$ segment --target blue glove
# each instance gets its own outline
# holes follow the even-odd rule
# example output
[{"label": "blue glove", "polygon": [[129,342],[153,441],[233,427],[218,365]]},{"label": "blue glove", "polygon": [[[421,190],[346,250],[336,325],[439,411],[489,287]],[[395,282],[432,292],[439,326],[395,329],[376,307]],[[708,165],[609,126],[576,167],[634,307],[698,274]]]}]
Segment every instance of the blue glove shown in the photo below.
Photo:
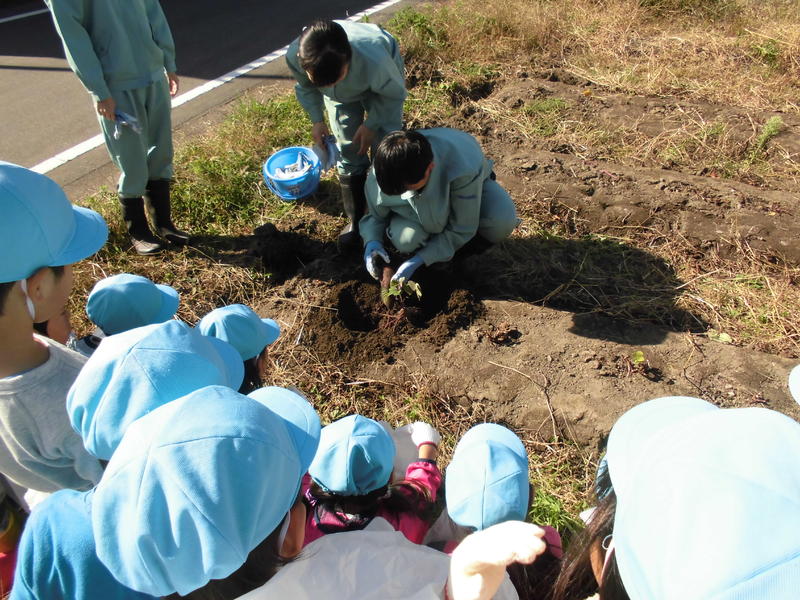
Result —
[{"label": "blue glove", "polygon": [[398,269],[392,278],[392,282],[401,279],[410,280],[417,269],[424,264],[424,260],[419,255],[415,255],[403,263]]},{"label": "blue glove", "polygon": [[387,265],[391,261],[383,245],[380,241],[373,240],[366,244],[364,255],[365,266],[370,275],[376,280],[380,280],[381,276],[381,266],[378,261],[380,257]]}]

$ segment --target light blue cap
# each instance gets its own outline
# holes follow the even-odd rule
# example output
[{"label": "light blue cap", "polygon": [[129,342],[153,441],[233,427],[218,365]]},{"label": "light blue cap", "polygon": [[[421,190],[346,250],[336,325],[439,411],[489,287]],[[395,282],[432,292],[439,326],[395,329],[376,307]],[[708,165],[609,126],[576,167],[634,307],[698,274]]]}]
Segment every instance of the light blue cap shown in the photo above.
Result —
[{"label": "light blue cap", "polygon": [[211,579],[223,579],[242,566],[251,551],[279,526],[294,503],[303,470],[292,439],[282,418],[257,401],[223,386],[209,386],[160,407],[130,425],[96,489],[91,519],[99,558],[121,583],[141,592],[163,597],[173,593],[184,595],[205,585]]},{"label": "light blue cap", "polygon": [[699,600],[788,600],[797,598],[800,580],[800,424],[782,414],[761,408],[720,409],[700,399],[660,398],[637,406],[621,417],[610,433],[607,460],[617,499],[613,536],[617,563],[627,595],[632,598]]},{"label": "light blue cap", "polygon": [[40,268],[68,265],[79,261],[95,253],[104,245],[108,235],[108,228],[102,216],[92,210],[72,205],[60,187],[50,178],[20,166],[0,161],[0,240],[2,259],[0,266],[0,282],[11,282],[28,278]]},{"label": "light blue cap", "polygon": [[453,458],[446,470],[445,493],[448,513],[453,521],[461,526],[482,530],[493,525],[510,520],[524,521],[527,515],[530,492],[527,454],[523,443],[512,431],[498,424],[486,423],[471,428],[459,441],[454,451]]},{"label": "light blue cap", "polygon": [[322,429],[318,451],[309,469],[312,479],[326,491],[343,495],[364,495],[382,487],[389,482],[396,450],[393,439],[385,429],[376,421],[359,415],[351,415],[334,422]]},{"label": "light blue cap", "polygon": [[262,403],[284,419],[287,427],[295,445],[304,473],[308,469],[317,451],[320,439],[321,426],[319,416],[311,404],[299,391],[275,386],[266,386],[251,392],[248,396]]},{"label": "light blue cap", "polygon": [[119,583],[97,557],[91,523],[91,503],[95,491],[81,492],[70,490],[61,490],[51,495],[39,504],[26,521],[18,549],[16,569],[11,597],[15,600],[67,599],[74,600],[154,600],[153,596],[139,593]]},{"label": "light blue cap", "polygon": [[239,304],[234,304],[215,309],[203,317],[197,325],[201,333],[221,339],[229,343],[238,350],[243,360],[248,360],[257,356],[263,351],[265,347],[273,343],[280,336],[280,328],[276,321],[269,319],[262,319],[249,307]]},{"label": "light blue cap", "polygon": [[67,395],[67,411],[73,427],[81,436],[88,452],[103,460],[110,459],[128,426],[134,421],[159,406],[172,401],[202,387],[213,385],[222,385],[238,390],[244,376],[244,368],[238,353],[228,344],[220,340],[204,336],[183,322],[172,320],[164,323],[146,326],[105,338],[82,368]]},{"label": "light blue cap", "polygon": [[794,367],[790,373],[789,380],[789,386],[790,392],[793,398],[800,404],[800,365]]},{"label": "light blue cap", "polygon": [[89,295],[86,307],[87,314],[92,322],[96,325],[108,336],[151,324],[161,323],[173,318],[178,309],[179,301],[178,292],[170,286],[154,283],[146,277],[124,273],[105,278],[96,283]]}]

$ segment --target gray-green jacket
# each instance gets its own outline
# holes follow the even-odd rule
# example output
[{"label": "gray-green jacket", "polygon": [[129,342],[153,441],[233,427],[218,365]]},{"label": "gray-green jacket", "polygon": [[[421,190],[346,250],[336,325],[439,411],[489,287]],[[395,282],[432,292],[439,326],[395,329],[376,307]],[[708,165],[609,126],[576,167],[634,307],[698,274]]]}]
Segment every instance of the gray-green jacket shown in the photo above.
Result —
[{"label": "gray-green jacket", "polygon": [[393,196],[384,194],[377,184],[374,169],[370,170],[366,185],[368,211],[359,224],[360,233],[365,244],[373,240],[382,241],[393,212],[409,220],[419,222],[422,228],[431,236],[426,243],[417,253],[427,265],[450,260],[456,251],[476,234],[479,226],[483,183],[492,173],[492,162],[485,157],[479,144],[472,136],[464,132],[447,128],[419,130],[432,145],[434,167],[428,182],[422,190]]},{"label": "gray-green jacket", "polygon": [[114,92],[144,87],[164,76],[164,71],[176,72],[174,41],[159,0],[45,0],[62,41],[67,59],[72,69],[95,100],[106,100]]},{"label": "gray-green jacket", "polygon": [[298,56],[299,38],[290,45],[286,55],[286,61],[297,83],[295,89],[298,100],[308,114],[312,122],[323,121],[323,95],[339,103],[361,102],[368,113],[364,125],[373,130],[380,129],[381,125],[402,123],[403,105],[406,95],[403,67],[396,39],[377,25],[344,21],[336,21],[344,28],[352,49],[352,58],[348,73],[342,81],[330,87],[315,87],[300,65]]}]

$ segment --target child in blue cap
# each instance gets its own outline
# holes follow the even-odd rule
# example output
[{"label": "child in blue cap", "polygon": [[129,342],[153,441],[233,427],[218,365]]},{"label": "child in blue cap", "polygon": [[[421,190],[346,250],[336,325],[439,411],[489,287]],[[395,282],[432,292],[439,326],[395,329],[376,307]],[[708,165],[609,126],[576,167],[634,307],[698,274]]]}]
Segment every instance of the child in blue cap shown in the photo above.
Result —
[{"label": "child in blue cap", "polygon": [[104,461],[110,460],[124,432],[131,423],[158,406],[186,395],[202,387],[217,385],[238,389],[243,377],[243,369],[237,351],[224,341],[204,336],[185,323],[175,320],[138,328],[106,338],[86,364],[69,390],[66,405],[73,428],[80,433],[88,451]]},{"label": "child in blue cap", "polygon": [[98,557],[118,581],[142,593],[160,597],[173,594],[193,598],[235,598],[266,582],[280,566],[292,560],[302,549],[305,509],[299,498],[301,480],[317,448],[320,428],[317,415],[302,397],[287,391],[268,391],[258,398],[244,396],[224,386],[209,386],[161,406],[134,422],[126,431],[92,500],[92,522]]},{"label": "child in blue cap", "polygon": [[[444,552],[451,553],[469,533],[484,530],[498,524],[510,521],[526,521],[532,499],[532,486],[530,482],[528,456],[524,444],[514,432],[498,424],[484,423],[471,428],[459,441],[446,471],[445,486],[446,510],[437,523],[437,530],[444,521],[444,531],[432,532],[450,540],[443,544]],[[530,566],[512,565],[509,572],[520,596],[538,597],[551,586],[559,569],[562,552],[561,537],[553,527],[539,526],[544,532],[543,538],[548,550]]]},{"label": "child in blue cap", "polygon": [[87,315],[97,328],[93,333],[78,340],[74,348],[86,356],[91,356],[104,337],[117,334],[139,327],[164,322],[173,318],[179,307],[179,294],[175,289],[167,285],[153,283],[149,278],[138,275],[124,273],[102,279],[95,284],[88,297],[86,308]]},{"label": "child in blue cap", "polygon": [[[368,153],[387,133],[402,128],[403,105],[406,95],[403,60],[396,39],[378,25],[359,22],[318,20],[306,27],[298,39],[291,43],[286,54],[286,61],[297,83],[295,89],[298,100],[308,114],[312,124],[312,137],[319,147],[324,148],[330,127],[338,144],[341,156],[337,167],[340,182],[343,207],[349,221],[339,235],[339,246],[343,249],[359,245],[359,222],[365,211],[366,202],[364,186],[370,162]],[[325,111],[328,117],[328,125],[323,121]]]},{"label": "child in blue cap", "polygon": [[[592,566],[600,589],[599,598],[707,599],[724,600],[766,598],[773,600],[796,599],[800,583],[800,470],[796,465],[800,449],[800,424],[781,413],[761,408],[722,409],[701,399],[686,397],[665,397],[642,403],[622,415],[610,432],[606,457],[610,481],[616,500],[610,535],[596,540],[588,555],[567,557]],[[574,596],[556,594],[558,600]]]},{"label": "child in blue cap", "polygon": [[304,482],[304,496],[310,510],[306,522],[305,543],[310,543],[326,534],[364,529],[375,517],[382,517],[414,543],[421,543],[429,527],[432,509],[441,483],[441,474],[436,464],[440,439],[438,432],[428,424],[419,422],[410,426],[411,439],[418,448],[418,459],[407,467],[404,480],[394,483],[391,478],[396,450],[392,436],[378,422],[359,415],[353,415],[339,420],[325,427],[322,431],[319,450],[309,469],[309,475]]},{"label": "child in blue cap", "polygon": [[[130,423],[160,406],[207,385],[222,385],[237,388],[242,378],[241,363],[235,350],[224,342],[204,336],[184,323],[171,321],[166,323],[137,328],[108,338],[86,364],[70,390],[67,405],[73,425],[82,435],[86,449],[103,462],[110,460]],[[63,489],[39,504],[29,519],[19,549],[16,578],[12,596],[16,600],[33,600],[39,598],[71,600],[145,600],[153,596],[135,591],[119,583],[98,559],[91,521],[94,491],[82,492]]]},{"label": "child in blue cap", "polygon": [[13,482],[26,488],[50,493],[63,488],[89,489],[103,474],[99,462],[84,449],[80,438],[70,426],[65,407],[67,391],[85,362],[84,357],[45,337],[34,335],[33,324],[53,318],[62,312],[72,287],[72,264],[93,254],[103,246],[107,237],[107,224],[97,212],[71,204],[58,185],[47,177],[13,164],[0,161],[0,353],[0,471]]},{"label": "child in blue cap", "polygon": [[259,317],[251,308],[241,304],[233,304],[215,309],[203,317],[196,326],[202,334],[218,338],[227,342],[239,351],[244,365],[245,377],[240,392],[247,393],[263,385],[268,362],[268,347],[277,340],[280,334],[280,327],[277,322],[271,319]]}]

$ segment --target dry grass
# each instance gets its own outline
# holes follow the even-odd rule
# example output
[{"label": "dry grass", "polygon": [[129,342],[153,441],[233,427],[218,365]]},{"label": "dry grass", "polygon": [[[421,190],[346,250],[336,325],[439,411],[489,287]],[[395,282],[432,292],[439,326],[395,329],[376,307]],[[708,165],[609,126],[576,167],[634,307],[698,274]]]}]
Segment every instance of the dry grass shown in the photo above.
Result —
[{"label": "dry grass", "polygon": [[798,111],[798,84],[800,73],[800,27],[797,21],[797,5],[793,2],[742,0],[730,2],[643,2],[635,0],[577,0],[569,2],[514,0],[497,4],[471,0],[459,0],[455,2],[433,3],[401,13],[390,25],[401,34],[408,61],[426,63],[450,82],[461,80],[459,66],[465,63],[492,64],[511,73],[521,68],[546,70],[557,66],[613,91],[637,95],[689,95],[698,100],[762,110]]},{"label": "dry grass", "polygon": [[[497,5],[471,0],[425,4],[404,10],[389,25],[401,36],[414,89],[407,105],[407,121],[412,128],[436,125],[458,113],[479,112],[489,119],[505,123],[526,138],[571,146],[577,155],[691,171],[693,165],[702,165],[715,174],[753,183],[787,177],[800,183],[799,158],[782,148],[779,141],[767,148],[758,138],[773,111],[800,114],[800,28],[790,2],[699,2],[618,0],[561,2],[515,0]],[[581,110],[560,111],[528,105],[519,110],[485,98],[498,81],[511,81],[521,73],[546,74],[555,71],[562,81],[566,77],[585,84],[585,98],[566,99],[566,107]],[[620,94],[661,98],[669,105],[665,129],[659,136],[637,131],[637,125],[620,118],[606,122],[601,113],[605,100]],[[737,115],[718,115],[715,106],[737,106]]]}]

